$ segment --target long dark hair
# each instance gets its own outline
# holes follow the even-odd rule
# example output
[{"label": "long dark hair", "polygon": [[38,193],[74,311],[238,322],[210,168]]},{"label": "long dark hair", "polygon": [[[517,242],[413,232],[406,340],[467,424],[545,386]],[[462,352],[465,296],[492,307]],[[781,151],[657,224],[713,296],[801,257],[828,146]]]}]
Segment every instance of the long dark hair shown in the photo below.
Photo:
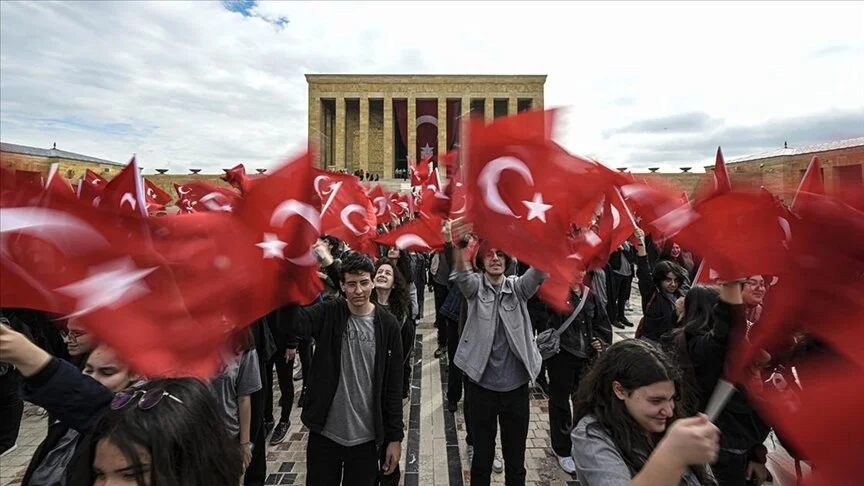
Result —
[{"label": "long dark hair", "polygon": [[719,300],[719,290],[712,286],[696,285],[689,290],[684,301],[684,306],[685,312],[682,320],[684,329],[688,337],[693,336],[700,333],[707,328],[714,327],[709,325],[713,314],[714,307]]},{"label": "long dark hair", "polygon": [[678,289],[680,290],[683,285],[689,281],[689,274],[685,269],[676,263],[666,260],[661,260],[656,263],[652,271],[652,280],[657,289],[657,292],[662,292],[661,283],[666,279],[666,275],[671,272],[675,275],[678,280]]},{"label": "long dark hair", "polygon": [[[581,381],[577,392],[574,409],[574,424],[586,416],[592,414],[611,438],[633,476],[641,470],[657,443],[662,438],[662,434],[647,434],[629,413],[624,402],[617,397],[613,390],[613,383],[617,381],[626,390],[630,391],[659,382],[670,381],[675,385],[676,395],[680,392],[680,372],[666,355],[658,348],[644,340],[628,339],[613,345],[603,352],[588,374]],[[692,467],[703,485],[713,484],[705,466]],[[676,405],[669,422],[681,417],[681,412]]]},{"label": "long dark hair", "polygon": [[[389,296],[387,305],[388,309],[397,319],[400,324],[404,323],[411,314],[410,294],[409,285],[399,268],[395,267],[388,258],[382,258],[375,264],[376,272],[383,265],[390,265],[393,269],[394,283]],[[378,304],[377,288],[373,288],[371,296],[372,303]]]},{"label": "long dark hair", "polygon": [[[407,251],[403,250],[399,250],[399,256],[394,267],[400,271],[404,279],[409,285],[414,282],[414,277],[411,264],[411,257]],[[388,253],[393,248],[387,248]],[[385,253],[385,259],[390,260]]]},{"label": "long dark hair", "polygon": [[[95,457],[96,444],[101,440],[108,440],[121,451],[131,466],[141,466],[138,449],[145,449],[150,455],[151,461],[149,484],[154,486],[217,485],[236,484],[242,473],[242,459],[236,442],[231,440],[217,409],[217,405],[213,394],[203,382],[190,378],[162,379],[149,382],[140,389],[147,390],[162,389],[183,402],[179,403],[166,396],[151,410],[142,410],[138,405],[139,397],[135,397],[124,408],[106,413],[95,427],[90,445],[91,451],[91,465]],[[148,485],[139,467],[134,468],[139,471],[136,478],[138,486]]]}]

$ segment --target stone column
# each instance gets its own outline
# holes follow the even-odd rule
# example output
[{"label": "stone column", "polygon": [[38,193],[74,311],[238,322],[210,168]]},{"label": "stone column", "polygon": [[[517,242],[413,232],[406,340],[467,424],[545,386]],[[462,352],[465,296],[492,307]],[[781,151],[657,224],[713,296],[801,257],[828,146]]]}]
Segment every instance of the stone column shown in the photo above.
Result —
[{"label": "stone column", "polygon": [[321,168],[321,162],[322,158],[320,155],[324,149],[325,141],[322,136],[321,117],[321,101],[319,97],[315,96],[309,96],[308,116],[307,149],[314,157],[313,162],[315,166]]},{"label": "stone column", "polygon": [[[440,164],[441,159],[448,150],[447,143],[448,138],[447,127],[447,97],[439,97],[437,102],[438,110],[438,153],[437,160]],[[446,173],[446,168],[439,164],[439,174],[443,177]]]},{"label": "stone column", "polygon": [[541,93],[537,95],[535,95],[532,99],[532,109],[535,110],[540,110],[544,109],[544,95],[545,94]]},{"label": "stone column", "polygon": [[365,172],[369,171],[369,121],[370,115],[368,95],[363,94],[359,101],[359,152],[359,167]]},{"label": "stone column", "polygon": [[517,114],[518,110],[518,98],[512,96],[508,98],[508,116],[513,116]]},{"label": "stone column", "polygon": [[334,134],[335,138],[334,147],[334,164],[337,169],[347,168],[346,161],[346,139],[346,110],[345,99],[342,95],[335,99],[335,111]]},{"label": "stone column", "polygon": [[393,156],[394,136],[393,113],[393,98],[389,95],[385,95],[383,103],[383,148],[382,155],[384,159],[382,166],[383,173],[382,177],[390,179],[394,177],[394,163]]},{"label": "stone column", "polygon": [[409,159],[414,161],[416,163],[417,152],[416,147],[416,97],[409,95],[407,101],[407,117],[406,126],[407,152]]},{"label": "stone column", "polygon": [[484,119],[487,124],[491,123],[494,119],[494,98],[488,97],[484,99]]}]

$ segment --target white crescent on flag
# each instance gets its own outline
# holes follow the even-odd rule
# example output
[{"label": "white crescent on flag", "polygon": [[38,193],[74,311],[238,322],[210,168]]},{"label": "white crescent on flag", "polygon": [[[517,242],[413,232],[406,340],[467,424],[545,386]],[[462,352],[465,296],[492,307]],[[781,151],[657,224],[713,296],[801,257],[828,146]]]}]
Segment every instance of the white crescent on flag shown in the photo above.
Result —
[{"label": "white crescent on flag", "polygon": [[367,226],[362,232],[357,229],[350,220],[350,214],[355,213],[364,214],[365,210],[362,205],[356,204],[348,204],[341,212],[340,217],[343,224],[352,231],[355,235],[359,236],[368,232],[370,228]]},{"label": "white crescent on flag", "polygon": [[401,250],[404,250],[409,247],[416,246],[431,250],[431,247],[424,239],[417,235],[412,233],[408,233],[398,237],[395,241],[395,246]]},{"label": "white crescent on flag", "polygon": [[498,190],[498,184],[502,172],[507,169],[514,170],[522,176],[526,183],[533,186],[533,176],[526,164],[517,158],[510,156],[503,156],[495,159],[486,164],[481,171],[478,177],[478,184],[481,188],[483,192],[483,197],[487,207],[491,210],[500,214],[518,218],[502,199]]}]

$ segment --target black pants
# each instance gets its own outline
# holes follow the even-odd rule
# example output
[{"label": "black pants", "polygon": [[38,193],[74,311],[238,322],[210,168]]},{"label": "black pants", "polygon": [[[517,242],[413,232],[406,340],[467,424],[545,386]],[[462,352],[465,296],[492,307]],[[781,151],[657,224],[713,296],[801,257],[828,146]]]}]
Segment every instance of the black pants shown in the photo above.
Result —
[{"label": "black pants", "polygon": [[378,484],[379,478],[379,452],[376,447],[374,441],[351,447],[342,446],[318,433],[310,432],[307,444],[307,474],[306,485],[311,486],[373,486]]},{"label": "black pants", "polygon": [[474,454],[471,469],[471,486],[485,486],[490,484],[495,448],[496,433],[499,426],[501,430],[502,450],[505,467],[505,485],[510,486],[524,486],[526,481],[525,454],[530,412],[528,386],[527,384],[509,392],[497,392],[486,389],[466,379],[466,399],[470,401],[469,409],[474,445]]},{"label": "black pants", "polygon": [[0,455],[16,444],[19,433],[23,410],[23,402],[19,395],[18,391],[20,376],[17,370],[12,369],[11,365],[4,364],[0,364],[3,369],[0,379],[0,416],[3,420],[0,420]]},{"label": "black pants", "polygon": [[620,275],[610,270],[607,275],[608,293],[607,313],[611,324],[612,323],[620,322],[625,320],[625,304],[628,298],[633,277]]},{"label": "black pants", "polygon": [[746,474],[746,470],[749,463],[749,457],[747,453],[737,454],[726,451],[721,449],[716,463],[711,466],[711,467],[719,486],[747,486]]},{"label": "black pants", "polygon": [[[244,475],[244,486],[263,486],[267,473],[266,430],[263,426],[265,415],[265,406],[269,401],[272,409],[272,385],[269,393],[265,387],[251,394],[250,399],[251,408],[250,433],[250,441],[253,445],[252,459]],[[265,374],[270,375],[272,380],[272,373],[265,373],[266,357],[259,355],[259,370],[263,384],[265,380]]]},{"label": "black pants", "polygon": [[587,360],[573,355],[561,349],[558,354],[546,360],[547,369],[549,376],[549,402],[548,406],[551,442],[553,450],[558,456],[567,457],[571,456],[571,450],[572,446],[570,434],[573,425],[572,420],[571,397],[578,387],[580,374],[583,367],[587,365]]},{"label": "black pants", "polygon": [[279,402],[281,409],[279,422],[289,422],[292,409],[294,400],[294,393],[293,372],[294,360],[285,362],[285,350],[280,350],[273,357],[266,367],[265,377],[263,382],[266,395],[264,406],[264,417],[266,421],[273,422],[273,368],[275,367],[281,395]]},{"label": "black pants", "polygon": [[437,330],[437,342],[440,347],[447,346],[448,341],[447,328],[447,319],[440,311],[441,306],[444,304],[448,294],[448,286],[433,282],[435,309],[435,326]]}]

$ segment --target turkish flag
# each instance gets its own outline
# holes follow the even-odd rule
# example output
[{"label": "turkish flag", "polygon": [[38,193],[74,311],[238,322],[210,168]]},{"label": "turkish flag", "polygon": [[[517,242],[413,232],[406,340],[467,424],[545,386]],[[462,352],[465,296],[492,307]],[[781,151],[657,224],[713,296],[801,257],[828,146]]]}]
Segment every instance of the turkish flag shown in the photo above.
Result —
[{"label": "turkish flag", "polygon": [[[600,182],[595,164],[569,156],[547,139],[547,112],[535,111],[499,119],[488,126],[476,121],[471,124],[471,136],[467,141],[466,185],[468,199],[467,218],[473,222],[475,231],[493,247],[501,250],[528,264],[571,283],[577,265],[569,257],[571,253],[567,238],[572,212],[583,208],[586,201],[596,201],[606,188]],[[566,293],[561,292],[561,304],[566,301]]]},{"label": "turkish flag", "polygon": [[387,194],[381,185],[376,185],[369,190],[367,194],[375,209],[376,220],[381,224],[392,221],[393,217],[390,206],[390,200]]},{"label": "turkish flag", "polygon": [[317,168],[313,168],[313,180],[314,196],[317,208],[322,209],[326,205],[334,191],[345,184],[359,184],[357,177],[352,175],[326,171]]},{"label": "turkish flag", "polygon": [[442,218],[429,217],[431,218],[419,218],[399,226],[393,230],[382,234],[375,238],[376,243],[390,247],[395,247],[403,250],[420,252],[439,251],[443,250],[445,242],[442,233]]},{"label": "turkish flag", "polygon": [[418,160],[437,161],[438,129],[438,107],[437,100],[418,100],[416,103],[416,153],[414,154]]},{"label": "turkish flag", "polygon": [[239,164],[225,171],[225,173],[221,177],[222,180],[228,183],[233,187],[241,192],[242,194],[248,191],[251,187],[251,182],[249,177],[246,173],[246,170],[244,164]]},{"label": "turkish flag", "polygon": [[404,217],[408,215],[408,204],[406,199],[404,199],[403,195],[397,192],[394,192],[389,194],[388,198],[390,202],[391,211],[395,216],[399,218]]},{"label": "turkish flag", "polygon": [[286,299],[305,305],[311,303],[320,293],[323,287],[317,272],[319,263],[311,247],[321,234],[322,221],[320,214],[314,204],[313,167],[308,153],[285,163],[259,182],[239,200],[234,213],[250,228],[255,236],[260,258],[266,262],[266,269],[272,286],[267,288],[266,300],[275,308]]},{"label": "turkish flag", "polygon": [[58,175],[58,164],[51,164],[48,176],[45,183],[45,191],[54,195],[66,197],[73,196],[74,198],[75,194],[70,184]]},{"label": "turkish flag", "polygon": [[232,212],[240,198],[240,194],[234,190],[218,186],[202,181],[190,181],[183,184],[173,184],[178,197],[177,205],[181,213],[208,212]]},{"label": "turkish flag", "polygon": [[147,216],[147,204],[144,194],[142,178],[135,157],[133,157],[124,169],[106,184],[100,193],[98,206],[102,208]]},{"label": "turkish flag", "polygon": [[702,178],[701,183],[694,192],[694,201],[701,201],[714,196],[728,192],[732,190],[732,185],[721,149],[719,146],[716,153],[714,169],[710,178]]},{"label": "turkish flag", "polygon": [[412,162],[410,163],[411,171],[411,186],[414,187],[423,185],[423,184],[429,176],[431,163],[429,158],[424,158],[416,165]]},{"label": "turkish flag", "polygon": [[146,208],[151,213],[158,210],[164,210],[165,206],[173,200],[170,195],[155,184],[146,178],[144,179]]},{"label": "turkish flag", "polygon": [[[859,418],[864,396],[860,391],[864,384],[864,298],[864,213],[834,198],[808,192],[801,192],[797,212],[800,219],[792,228],[786,268],[777,275],[779,283],[771,289],[770,300],[760,320],[750,331],[749,340],[738,344],[727,360],[727,377],[744,386],[762,415],[796,450],[813,463],[814,468],[827,484],[853,484],[859,470],[860,437],[864,431],[864,422]],[[787,354],[794,335],[803,335],[821,344],[807,351],[793,362],[801,387],[787,387],[785,394],[770,385],[758,386],[746,378],[749,366],[757,361],[763,350],[776,357]],[[837,430],[844,430],[838,437]]]},{"label": "turkish flag", "polygon": [[4,191],[0,203],[0,231],[3,241],[0,268],[0,306],[30,308],[76,318],[100,341],[114,349],[132,369],[145,376],[195,376],[206,380],[217,371],[228,334],[253,322],[277,306],[263,298],[276,282],[266,278],[260,251],[246,225],[232,215],[215,213],[148,218],[140,214],[93,206],[75,198],[38,198],[27,187]]},{"label": "turkish flag", "polygon": [[801,193],[825,194],[825,190],[820,160],[815,155],[811,160],[801,181],[797,189],[796,194],[792,201],[791,208],[794,212],[798,206],[798,194]]},{"label": "turkish flag", "polygon": [[321,228],[323,233],[334,236],[344,241],[353,249],[367,254],[371,256],[377,256],[377,249],[372,239],[377,231],[376,211],[369,197],[355,177],[353,181],[338,182],[332,188],[321,214]]},{"label": "turkish flag", "polygon": [[43,188],[43,179],[41,173],[35,171],[15,170],[15,181],[14,183],[16,187],[30,186],[34,188]]},{"label": "turkish flag", "polygon": [[101,193],[108,181],[89,169],[86,169],[84,176],[80,179],[79,179],[76,192],[79,199],[95,206],[98,205]]}]

